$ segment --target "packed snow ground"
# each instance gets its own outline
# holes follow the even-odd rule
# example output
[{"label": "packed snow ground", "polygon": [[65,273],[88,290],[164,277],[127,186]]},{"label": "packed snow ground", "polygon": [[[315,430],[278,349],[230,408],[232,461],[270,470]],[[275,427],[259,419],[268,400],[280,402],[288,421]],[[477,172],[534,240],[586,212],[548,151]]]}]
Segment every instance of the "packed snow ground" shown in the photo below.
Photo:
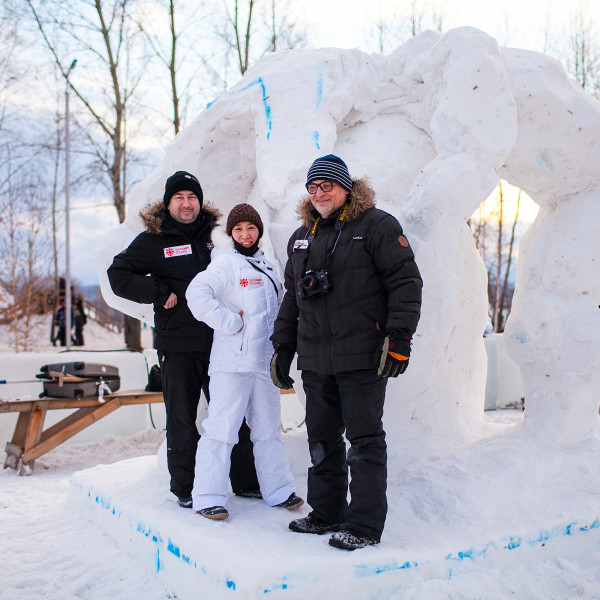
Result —
[{"label": "packed snow ground", "polygon": [[[481,550],[486,542],[499,542],[509,534],[537,536],[550,513],[556,520],[548,526],[581,522],[593,513],[593,497],[598,476],[597,455],[584,449],[567,453],[535,447],[517,433],[523,413],[516,411],[486,412],[486,420],[517,425],[497,425],[498,429],[512,428],[510,452],[498,455],[497,440],[466,450],[459,460],[429,458],[398,473],[393,456],[390,461],[390,514],[381,546],[348,554],[328,547],[326,537],[295,535],[286,529],[291,513],[270,509],[258,501],[235,499],[230,503],[232,518],[222,524],[212,523],[176,506],[168,491],[166,474],[157,455],[165,434],[151,429],[131,437],[107,437],[100,442],[59,447],[38,460],[33,476],[19,477],[9,468],[0,473],[0,522],[5,555],[0,564],[1,600],[164,600],[177,597],[149,567],[143,557],[91,520],[89,507],[81,508],[83,496],[71,484],[71,478],[94,481],[109,494],[113,488],[117,503],[129,489],[137,515],[146,515],[149,509],[159,510],[166,519],[180,523],[189,542],[200,542],[214,549],[213,562],[246,572],[257,555],[268,556],[268,566],[275,574],[292,553],[299,564],[312,563],[316,571],[326,564],[330,585],[345,592],[327,596],[361,600],[384,597],[410,600],[600,599],[600,549],[595,532],[561,536],[510,550],[499,549],[486,556],[459,557],[458,551]],[[352,581],[352,591],[348,591],[348,562],[387,564],[394,557],[413,562],[438,559],[436,564],[395,572],[399,587],[393,594],[371,596],[368,590],[376,590],[373,580]],[[302,427],[283,434],[300,494],[305,494],[305,474],[308,459],[304,431]],[[568,484],[571,470],[575,468],[591,494],[572,490]],[[198,600],[212,600],[217,597],[197,591]],[[291,592],[285,598],[305,598]],[[454,553],[454,560],[446,560],[447,553]],[[536,500],[534,509],[530,506],[532,495]],[[467,465],[479,467],[467,472]]]}]

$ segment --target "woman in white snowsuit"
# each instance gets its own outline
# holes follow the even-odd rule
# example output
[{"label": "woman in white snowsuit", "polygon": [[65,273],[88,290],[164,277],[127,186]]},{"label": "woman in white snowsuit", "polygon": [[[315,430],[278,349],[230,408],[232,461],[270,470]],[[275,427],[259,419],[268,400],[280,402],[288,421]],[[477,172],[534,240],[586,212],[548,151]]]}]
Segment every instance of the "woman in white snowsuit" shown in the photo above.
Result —
[{"label": "woman in white snowsuit", "polygon": [[214,249],[209,267],[191,281],[186,293],[188,305],[194,317],[215,330],[209,365],[211,401],[208,410],[208,417],[202,423],[204,431],[197,448],[193,494],[193,509],[204,517],[216,520],[227,519],[227,488],[231,452],[244,416],[250,426],[258,478],[263,499],[268,505],[292,509],[300,508],[304,501],[295,494],[295,487],[281,435],[280,391],[272,383],[270,376],[271,345],[269,341],[283,293],[274,268],[258,247],[263,231],[262,220],[254,208],[247,204],[239,204],[232,209],[227,220],[226,231],[233,239],[234,248],[226,250]]}]

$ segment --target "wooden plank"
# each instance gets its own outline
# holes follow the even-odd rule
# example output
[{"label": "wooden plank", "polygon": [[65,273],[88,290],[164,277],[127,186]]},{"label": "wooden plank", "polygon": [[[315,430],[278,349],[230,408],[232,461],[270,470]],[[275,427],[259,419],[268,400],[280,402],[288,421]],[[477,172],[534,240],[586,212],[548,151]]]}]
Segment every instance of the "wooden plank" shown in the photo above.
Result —
[{"label": "wooden plank", "polygon": [[23,447],[11,443],[7,443],[5,449],[6,456],[4,464],[4,469],[9,468],[16,469],[18,465],[23,451]]},{"label": "wooden plank", "polygon": [[[104,396],[105,400],[117,397],[120,398],[122,405],[129,405],[158,403],[163,402],[163,396],[161,392],[146,392],[142,390],[128,390]],[[86,397],[79,400],[71,398],[44,397],[43,401],[48,403],[48,410],[80,408],[97,406],[101,404],[96,396],[92,397]],[[32,410],[34,405],[43,400],[26,399],[8,399],[4,400],[0,400],[0,413],[28,412]]]},{"label": "wooden plank", "polygon": [[[25,399],[14,399],[0,400],[0,413],[19,413],[11,443],[7,445],[7,456],[3,467],[19,468],[20,475],[30,473],[36,459],[105,416],[113,412],[121,406],[147,404],[163,402],[163,395],[159,392],[147,392],[143,390],[128,390],[104,396],[103,403],[96,397],[89,397],[81,399],[45,397],[41,400]],[[46,411],[50,409],[79,409],[44,431],[43,427]]]},{"label": "wooden plank", "polygon": [[[88,410],[84,409],[65,419],[62,421],[68,421],[59,427],[63,422],[58,423],[49,429],[54,429],[54,434],[33,447],[29,447],[23,452],[22,459],[25,464],[27,464],[54,448],[67,439],[73,436],[100,419],[118,409],[121,405],[118,396]],[[74,415],[79,418],[73,419]]]},{"label": "wooden plank", "polygon": [[97,407],[86,407],[72,413],[58,422],[43,431],[39,442],[44,442],[51,438],[74,423],[76,423],[94,411]]},{"label": "wooden plank", "polygon": [[[21,460],[23,464],[32,469],[34,464],[35,456],[30,461],[24,458],[28,450],[29,449],[35,447],[39,442],[41,437],[47,406],[47,402],[37,402],[30,413],[27,425],[27,429],[23,445],[23,453],[21,456]],[[23,466],[20,471],[23,475]]]}]

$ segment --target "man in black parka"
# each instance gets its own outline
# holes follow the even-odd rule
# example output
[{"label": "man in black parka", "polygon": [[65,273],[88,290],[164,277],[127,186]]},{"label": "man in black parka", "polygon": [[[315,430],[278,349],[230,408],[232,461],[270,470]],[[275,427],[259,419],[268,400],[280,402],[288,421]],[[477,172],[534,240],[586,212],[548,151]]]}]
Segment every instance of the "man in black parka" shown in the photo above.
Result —
[{"label": "man in black parka", "polygon": [[[180,506],[191,509],[196,449],[199,437],[196,425],[197,410],[202,389],[208,399],[208,368],[213,332],[206,324],[195,319],[188,308],[185,293],[191,280],[209,265],[212,246],[211,235],[221,214],[216,209],[203,203],[203,194],[199,181],[190,173],[179,171],[167,179],[163,201],[148,205],[140,215],[146,230],[137,236],[128,248],[115,257],[107,273],[114,294],[138,303],[153,303],[155,316],[154,345],[158,352],[166,414],[167,459],[171,482],[171,490],[178,498]],[[239,443],[234,447],[230,476],[234,493],[245,496],[260,497],[248,427],[244,422],[240,431]]]},{"label": "man in black parka", "polygon": [[[387,378],[403,373],[408,365],[411,338],[416,329],[420,314],[422,281],[412,251],[399,223],[393,216],[375,207],[374,193],[365,179],[352,180],[345,163],[338,156],[328,155],[315,160],[308,172],[306,187],[310,195],[302,200],[298,210],[302,223],[289,240],[287,264],[285,270],[285,294],[272,337],[275,350],[271,364],[273,382],[281,388],[290,388],[293,382],[288,373],[296,350],[306,396],[306,422],[312,467],[308,471],[308,502],[313,510],[308,516],[291,522],[290,529],[302,533],[334,532],[329,541],[332,545],[349,551],[380,542],[386,515],[387,452],[382,420]],[[351,499],[347,504],[348,466],[351,478],[349,486]],[[351,446],[347,454],[344,438],[344,432]]]}]

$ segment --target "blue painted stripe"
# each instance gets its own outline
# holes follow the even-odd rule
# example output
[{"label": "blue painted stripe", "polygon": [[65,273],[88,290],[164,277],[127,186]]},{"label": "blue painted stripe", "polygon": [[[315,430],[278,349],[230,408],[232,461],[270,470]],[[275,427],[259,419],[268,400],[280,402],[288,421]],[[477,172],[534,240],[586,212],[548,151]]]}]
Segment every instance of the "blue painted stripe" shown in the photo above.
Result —
[{"label": "blue painted stripe", "polygon": [[319,132],[315,130],[313,133],[313,140],[315,144],[316,148],[320,150],[320,146],[319,142],[320,136]]},{"label": "blue painted stripe", "polygon": [[[447,578],[452,579],[454,567],[466,560],[473,561],[479,558],[485,558],[496,552],[509,552],[522,547],[542,547],[550,540],[571,536],[580,536],[600,529],[600,517],[587,524],[580,524],[573,522],[542,530],[534,537],[514,535],[489,541],[478,548],[470,548],[447,554],[440,560],[447,565]],[[157,573],[164,569],[161,551],[167,550],[171,557],[181,561],[204,575],[209,576],[207,568],[183,554],[180,547],[169,538],[165,538],[141,522],[128,519],[131,527],[156,545],[155,562]],[[406,571],[430,564],[432,560],[418,561],[399,561],[394,559],[386,563],[374,562],[356,565],[354,569],[356,579],[362,579],[396,571]],[[289,580],[305,581],[301,574],[295,573],[278,577],[279,583],[263,588],[262,593],[265,594],[276,591],[296,589],[295,585]],[[120,519],[122,513],[109,498],[94,494],[91,488],[86,492],[90,500]],[[230,590],[243,592],[232,578],[211,574],[211,578]]]},{"label": "blue painted stripe", "polygon": [[[600,519],[596,518],[590,525],[579,525],[575,522],[564,525],[557,526],[549,530],[542,530],[534,537],[520,536],[508,536],[497,541],[492,540],[482,545],[479,549],[471,548],[446,555],[443,560],[450,564],[447,577],[451,580],[453,572],[453,566],[467,560],[473,561],[479,558],[484,558],[497,551],[512,551],[525,546],[534,547],[542,547],[547,542],[554,539],[587,533],[596,529],[600,528]],[[433,562],[428,560],[421,563],[408,561],[401,564],[394,560],[386,564],[372,563],[365,565],[356,565],[354,575],[358,578],[363,578],[378,575],[383,573],[422,566]]]},{"label": "blue painted stripe", "polygon": [[319,70],[317,81],[315,101],[315,109],[318,109],[322,101],[323,95],[323,81],[324,81],[322,69]]},{"label": "blue painted stripe", "polygon": [[[272,128],[272,108],[268,101],[269,99],[267,92],[265,83],[262,77],[258,77],[258,78],[250,82],[246,85],[238,90],[231,91],[227,95],[234,95],[245,91],[255,86],[260,86],[262,93],[262,101],[265,113],[267,132],[266,139],[270,139]],[[206,109],[210,108],[218,99],[206,105]]]}]

